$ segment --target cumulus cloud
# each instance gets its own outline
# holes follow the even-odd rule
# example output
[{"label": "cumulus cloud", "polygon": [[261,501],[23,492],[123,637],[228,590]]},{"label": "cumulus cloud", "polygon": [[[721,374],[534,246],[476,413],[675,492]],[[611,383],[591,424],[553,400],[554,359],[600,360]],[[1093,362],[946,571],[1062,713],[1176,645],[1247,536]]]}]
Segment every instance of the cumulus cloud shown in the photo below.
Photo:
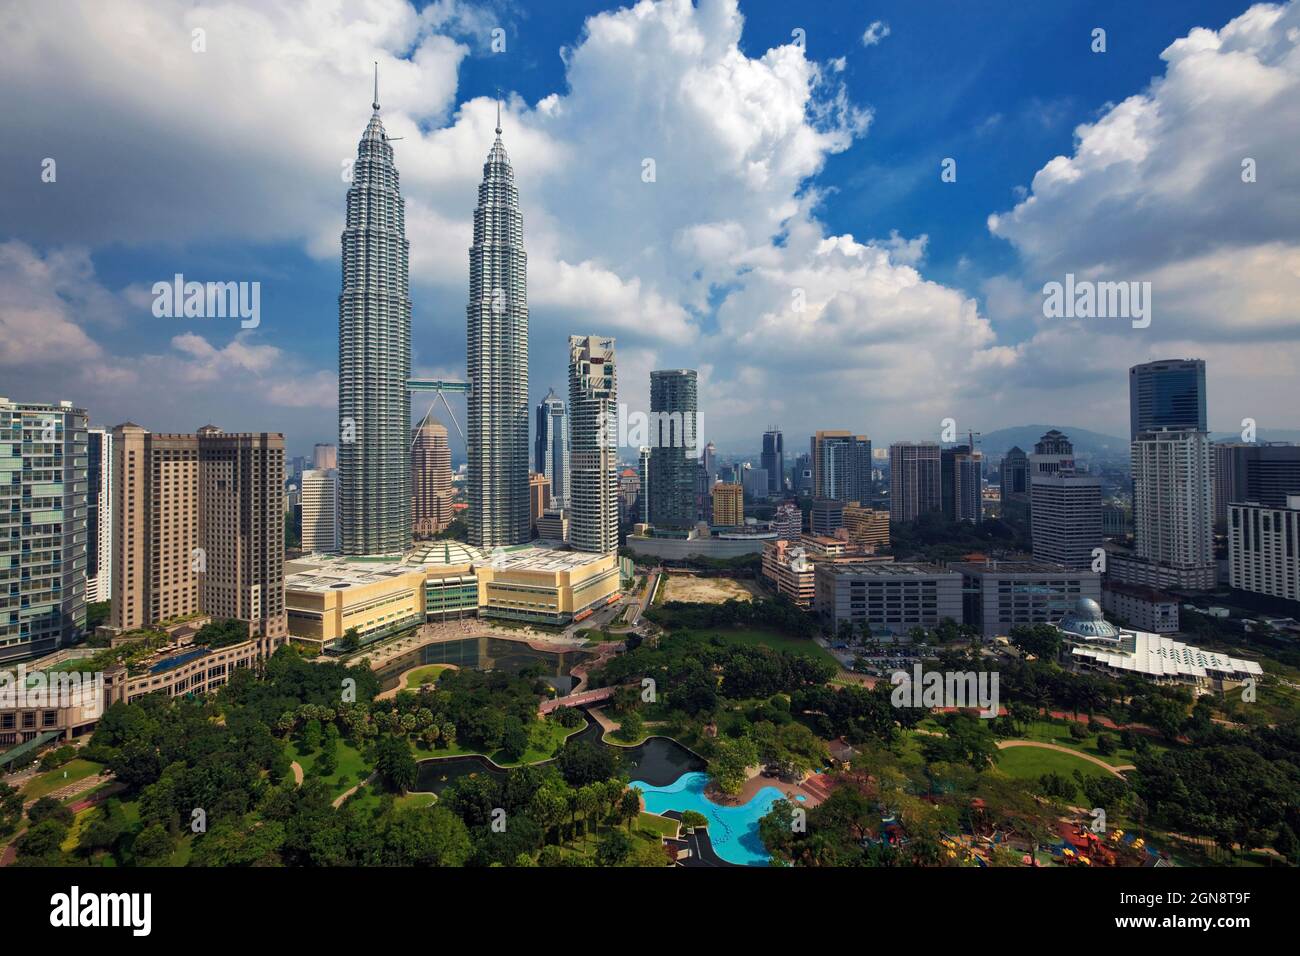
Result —
[{"label": "cumulus cloud", "polygon": [[[990,315],[1037,327],[1021,349],[1023,386],[1056,391],[1061,402],[1072,385],[1117,406],[1125,386],[1121,375],[1095,368],[1179,355],[1208,358],[1211,419],[1227,426],[1240,417],[1231,407],[1248,403],[1279,410],[1292,395],[1300,358],[1300,312],[1294,307],[1300,290],[1300,156],[1295,149],[1295,131],[1300,128],[1300,7],[1258,4],[1216,31],[1198,27],[1163,50],[1166,71],[1145,90],[1107,107],[1095,121],[1077,127],[1073,154],[1050,159],[1034,176],[1030,190],[1011,211],[989,216],[990,231],[1014,244],[1025,266],[1019,291],[1000,283],[989,300]],[[1150,281],[1154,313],[1150,329],[1133,330],[1127,322],[1047,320],[1041,316],[1041,285],[1069,274],[1100,281]]]},{"label": "cumulus cloud", "polygon": [[890,35],[890,29],[888,25],[882,21],[876,20],[869,24],[861,39],[861,41],[864,47],[870,47],[878,45],[882,40]]}]

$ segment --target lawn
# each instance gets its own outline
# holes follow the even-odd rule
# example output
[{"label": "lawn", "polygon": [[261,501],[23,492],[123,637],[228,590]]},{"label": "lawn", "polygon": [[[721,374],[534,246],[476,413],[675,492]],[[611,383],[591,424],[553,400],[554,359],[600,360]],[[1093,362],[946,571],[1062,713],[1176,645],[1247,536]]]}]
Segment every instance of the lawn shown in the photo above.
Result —
[{"label": "lawn", "polygon": [[104,765],[87,760],[76,758],[61,767],[36,776],[23,788],[23,800],[35,800],[45,796],[56,790],[75,782],[100,773]]},{"label": "lawn", "polygon": [[413,670],[406,675],[405,689],[418,689],[424,684],[434,683],[441,674],[449,668],[444,664],[432,664]]},{"label": "lawn", "polygon": [[[1086,753],[1114,766],[1130,765],[1135,763],[1136,754],[1131,748],[1119,747],[1113,754],[1103,755],[1097,748],[1097,734],[1090,734],[1084,738],[1077,740],[1070,735],[1068,723],[1043,720],[1038,720],[1027,725],[1021,736],[1024,739],[1055,744]],[[1163,751],[1168,747],[1148,737],[1147,739],[1153,751]],[[1119,731],[1105,731],[1118,745],[1119,739]]]},{"label": "lawn", "polygon": [[644,812],[641,812],[635,825],[636,829],[666,837],[676,837],[678,830],[678,821],[655,814]]},{"label": "lawn", "polygon": [[[334,796],[339,796],[369,776],[371,769],[359,751],[353,745],[340,738],[337,749],[337,768],[334,773],[324,778]],[[307,755],[301,754],[297,740],[291,740],[286,746],[286,753],[291,761],[296,761],[302,765],[306,779],[311,777],[313,768],[320,756],[319,752]]]},{"label": "lawn", "polygon": [[1087,776],[1100,777],[1109,775],[1106,771],[1087,761],[1063,752],[1031,747],[1017,747],[999,751],[996,765],[999,772],[1016,779],[1037,781],[1043,775],[1054,772],[1072,780],[1076,770]]},{"label": "lawn", "polygon": [[840,668],[839,662],[830,652],[810,638],[798,637],[767,630],[731,627],[733,628],[711,628],[706,630],[674,632],[707,642],[715,636],[727,643],[748,646],[764,646],[775,650],[786,651],[827,661]]},{"label": "lawn", "polygon": [[565,727],[553,720],[538,720],[531,725],[529,746],[519,761],[508,760],[503,750],[499,749],[490,754],[484,754],[481,750],[465,745],[458,744],[448,747],[435,747],[427,750],[420,746],[415,747],[415,758],[421,760],[436,757],[468,756],[473,755],[486,756],[501,767],[514,767],[541,762],[552,759],[563,742],[570,736],[579,732],[585,728],[585,724],[571,728]]}]

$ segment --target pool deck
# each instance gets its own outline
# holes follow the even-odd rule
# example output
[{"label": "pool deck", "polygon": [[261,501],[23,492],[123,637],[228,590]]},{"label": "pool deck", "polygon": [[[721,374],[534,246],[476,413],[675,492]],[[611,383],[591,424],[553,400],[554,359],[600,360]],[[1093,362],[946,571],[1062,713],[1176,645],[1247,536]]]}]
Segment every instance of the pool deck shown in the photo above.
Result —
[{"label": "pool deck", "polygon": [[[722,806],[737,806],[749,802],[764,788],[769,787],[779,790],[785,798],[800,807],[809,808],[820,804],[824,798],[823,793],[819,790],[806,787],[803,782],[793,783],[774,777],[764,777],[756,768],[754,772],[746,781],[739,795],[731,797],[720,794],[711,784],[705,793],[709,800]],[[799,800],[799,795],[805,799]]]}]

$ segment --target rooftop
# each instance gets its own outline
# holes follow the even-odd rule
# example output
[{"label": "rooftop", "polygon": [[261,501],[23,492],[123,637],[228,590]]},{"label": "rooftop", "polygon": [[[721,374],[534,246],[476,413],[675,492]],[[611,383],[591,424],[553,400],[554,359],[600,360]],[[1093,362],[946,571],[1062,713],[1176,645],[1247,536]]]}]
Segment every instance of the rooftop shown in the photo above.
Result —
[{"label": "rooftop", "polygon": [[925,577],[955,575],[957,571],[951,571],[937,565],[910,562],[906,563],[852,561],[850,562],[818,565],[829,573],[837,575],[857,575],[890,578]]}]

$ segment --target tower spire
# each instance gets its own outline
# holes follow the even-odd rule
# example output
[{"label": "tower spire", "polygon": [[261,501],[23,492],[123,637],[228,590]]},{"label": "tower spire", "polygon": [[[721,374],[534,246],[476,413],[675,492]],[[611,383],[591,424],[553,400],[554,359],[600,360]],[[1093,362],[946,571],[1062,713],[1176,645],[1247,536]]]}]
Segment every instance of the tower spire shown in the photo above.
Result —
[{"label": "tower spire", "polygon": [[495,131],[498,136],[502,133],[501,122],[501,88],[497,86],[497,119]]},{"label": "tower spire", "polygon": [[380,108],[378,96],[378,61],[374,61],[374,95],[372,103],[372,108],[377,112]]}]

